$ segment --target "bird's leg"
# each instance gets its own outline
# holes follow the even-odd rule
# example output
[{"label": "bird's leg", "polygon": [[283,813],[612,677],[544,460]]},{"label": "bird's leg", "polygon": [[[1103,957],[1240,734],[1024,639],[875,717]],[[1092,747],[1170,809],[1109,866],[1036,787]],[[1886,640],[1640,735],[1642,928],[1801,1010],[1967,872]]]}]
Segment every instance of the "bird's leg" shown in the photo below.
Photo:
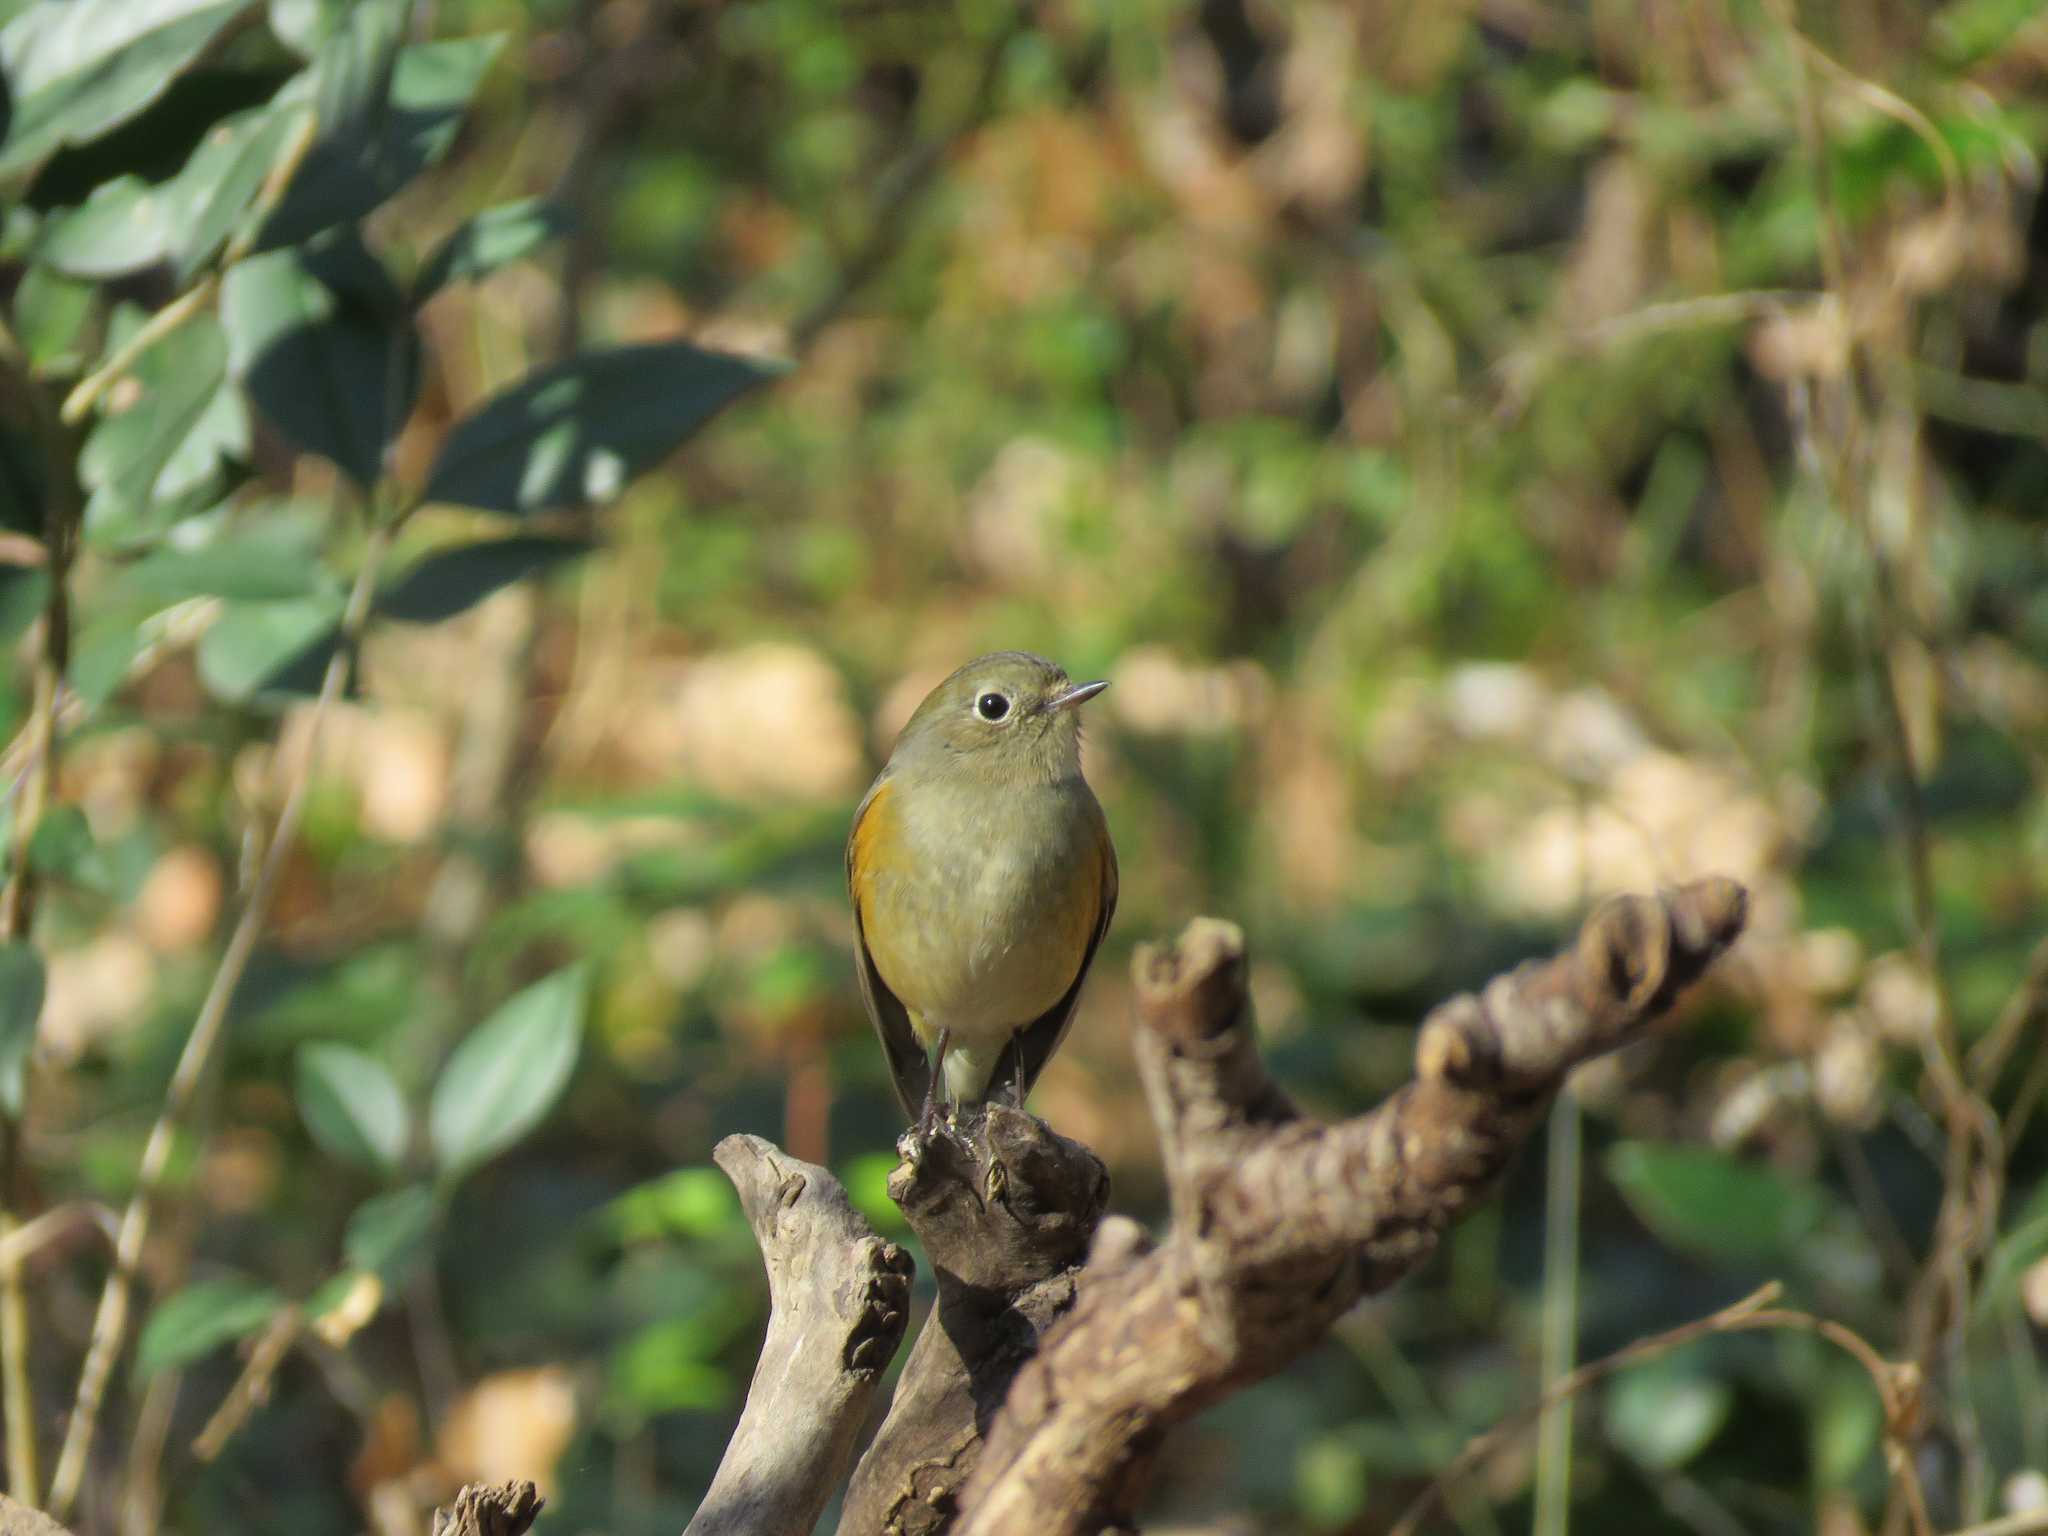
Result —
[{"label": "bird's leg", "polygon": [[1013,1106],[1021,1111],[1024,1107],[1027,1093],[1022,1047],[1013,1047],[1014,1075],[1014,1089]]},{"label": "bird's leg", "polygon": [[938,1036],[935,1055],[921,1112],[918,1121],[918,1130],[921,1138],[928,1138],[938,1127],[938,1108],[937,1097],[939,1085],[943,1078],[944,1061],[950,1045],[950,1030],[942,1027]]}]

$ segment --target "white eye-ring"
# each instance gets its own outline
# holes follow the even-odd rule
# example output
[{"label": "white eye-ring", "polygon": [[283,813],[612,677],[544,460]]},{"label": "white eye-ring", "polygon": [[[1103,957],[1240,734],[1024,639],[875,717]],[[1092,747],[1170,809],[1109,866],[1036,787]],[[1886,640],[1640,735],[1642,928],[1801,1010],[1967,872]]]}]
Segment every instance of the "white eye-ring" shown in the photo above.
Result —
[{"label": "white eye-ring", "polygon": [[992,723],[1000,721],[1007,716],[1011,708],[1011,701],[1001,693],[990,691],[980,695],[975,704],[976,713],[984,720]]}]

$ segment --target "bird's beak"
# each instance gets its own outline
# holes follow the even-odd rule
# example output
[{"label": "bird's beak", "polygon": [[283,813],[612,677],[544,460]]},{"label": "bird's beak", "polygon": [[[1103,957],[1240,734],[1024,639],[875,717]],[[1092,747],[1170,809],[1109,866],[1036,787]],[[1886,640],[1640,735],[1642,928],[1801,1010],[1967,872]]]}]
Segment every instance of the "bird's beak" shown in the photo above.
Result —
[{"label": "bird's beak", "polygon": [[1106,679],[1073,686],[1048,700],[1045,707],[1050,711],[1063,710],[1083,703],[1099,694],[1110,685]]}]

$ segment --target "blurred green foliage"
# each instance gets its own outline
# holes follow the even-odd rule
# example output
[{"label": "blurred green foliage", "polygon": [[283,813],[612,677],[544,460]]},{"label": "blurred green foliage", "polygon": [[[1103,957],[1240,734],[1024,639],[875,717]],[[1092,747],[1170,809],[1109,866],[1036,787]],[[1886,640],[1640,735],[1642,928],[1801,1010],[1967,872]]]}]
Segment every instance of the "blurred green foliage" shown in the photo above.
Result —
[{"label": "blurred green foliage", "polygon": [[[1530,1155],[1437,1260],[1293,1370],[1222,1405],[1172,1445],[1157,1520],[1318,1532],[1380,1530],[1465,1443],[1542,1390],[1547,1212],[1572,1203],[1578,1359],[1712,1311],[1766,1279],[1938,1386],[1914,1459],[1941,1528],[1996,1514],[2047,1471],[2048,1149],[2040,1125],[2048,748],[2048,42],[2036,4],[1477,6],[1146,0],[1111,7],[616,0],[0,0],[8,356],[0,399],[0,614],[10,822],[34,799],[38,672],[54,619],[70,637],[48,804],[7,841],[15,883],[34,875],[33,943],[0,947],[0,1081],[12,1215],[131,1197],[145,1144],[291,786],[334,657],[346,675],[222,1048],[167,1159],[130,1348],[75,1526],[340,1532],[418,1518],[465,1478],[541,1476],[555,1532],[678,1527],[707,1481],[749,1375],[765,1306],[757,1257],[709,1149],[742,1130],[831,1163],[884,1231],[896,1114],[851,981],[839,847],[854,803],[922,689],[973,652],[1021,644],[1112,680],[1088,748],[1125,870],[1112,950],[1034,1107],[1110,1161],[1122,1209],[1158,1216],[1158,1171],[1123,1039],[1128,946],[1208,910],[1245,922],[1269,1059],[1318,1113],[1357,1113],[1401,1081],[1425,1009],[1562,940],[1597,896],[1717,870],[1752,887],[1755,919],[1738,957],[1664,1036],[1581,1074],[1582,1177]],[[1874,1529],[1887,1496],[1882,1405],[1855,1359],[1808,1332],[1716,1336],[1620,1370],[1581,1399],[1568,1459],[1515,1436],[1446,1502],[1462,1532],[1518,1529],[1563,1474],[1576,1531]],[[109,1261],[88,1234],[28,1271],[40,1440],[53,1458]],[[1999,1128],[1959,1239],[1945,1030]],[[267,1330],[291,1328],[269,1395],[207,1460],[192,1451]],[[78,519],[51,608],[51,507]]]}]

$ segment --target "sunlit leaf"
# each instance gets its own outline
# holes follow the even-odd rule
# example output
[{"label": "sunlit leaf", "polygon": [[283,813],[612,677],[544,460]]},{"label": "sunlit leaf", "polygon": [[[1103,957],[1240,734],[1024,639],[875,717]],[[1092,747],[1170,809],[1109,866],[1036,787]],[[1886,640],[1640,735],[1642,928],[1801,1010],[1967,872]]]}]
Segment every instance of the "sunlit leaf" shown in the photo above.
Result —
[{"label": "sunlit leaf", "polygon": [[202,314],[177,327],[142,354],[130,374],[119,409],[101,418],[87,439],[79,459],[80,479],[90,494],[85,514],[86,531],[99,543],[116,542],[139,527],[157,526],[165,514],[164,502],[192,494],[203,501],[222,454],[233,449],[238,425],[231,406],[223,407],[217,400],[226,377],[229,345],[217,321]]},{"label": "sunlit leaf", "polygon": [[783,370],[778,364],[713,352],[679,341],[588,353],[533,375],[498,395],[452,429],[431,471],[425,499],[515,514],[612,500],[637,476],[657,464],[724,405]]},{"label": "sunlit leaf", "polygon": [[19,339],[36,367],[49,373],[62,374],[79,370],[85,362],[83,340],[97,291],[93,284],[69,279],[47,266],[32,263],[24,273],[16,293],[14,311]]},{"label": "sunlit leaf", "polygon": [[162,1370],[191,1364],[228,1342],[250,1335],[265,1326],[285,1302],[275,1289],[244,1279],[221,1279],[188,1286],[157,1305],[143,1329],[137,1349],[136,1373],[144,1379]]},{"label": "sunlit leaf", "polygon": [[451,1055],[432,1093],[429,1127],[436,1158],[444,1171],[457,1176],[515,1143],[541,1121],[566,1087],[577,1057],[581,1037],[586,981],[582,966],[570,966],[517,993],[465,1039]]},{"label": "sunlit leaf", "polygon": [[229,603],[199,641],[197,656],[200,677],[210,691],[229,702],[244,702],[267,690],[307,691],[302,676],[283,677],[302,658],[330,646],[344,601],[333,593],[290,601]]},{"label": "sunlit leaf", "polygon": [[87,142],[143,111],[203,54],[224,29],[250,7],[250,0],[41,0],[0,30],[0,62],[13,102],[6,141],[0,145],[0,179],[18,176],[64,145]]},{"label": "sunlit leaf", "polygon": [[0,945],[0,1112],[18,1119],[23,1109],[26,1066],[35,1042],[45,990],[45,969],[39,952],[29,944],[17,942]]},{"label": "sunlit leaf", "polygon": [[1700,1453],[1725,1424],[1733,1405],[1733,1390],[1728,1382],[1681,1360],[1667,1360],[1640,1366],[1622,1373],[1608,1390],[1603,1410],[1607,1436],[1643,1465],[1662,1470],[1680,1468]]},{"label": "sunlit leaf", "polygon": [[738,1198],[729,1180],[716,1167],[683,1168],[631,1189],[611,1202],[606,1212],[608,1222],[623,1242],[651,1241],[666,1238],[706,1239],[731,1235],[743,1230],[744,1220]]},{"label": "sunlit leaf", "polygon": [[123,570],[111,596],[116,600],[158,609],[202,596],[247,602],[285,601],[335,594],[336,580],[296,536],[269,537],[256,530],[236,529],[197,549],[161,549]]},{"label": "sunlit leaf", "polygon": [[259,193],[296,125],[293,112],[266,106],[235,115],[214,126],[173,181],[165,187],[161,199],[168,227],[166,250],[179,281],[187,280],[209,262],[250,215]]},{"label": "sunlit leaf", "polygon": [[298,1052],[296,1082],[299,1111],[315,1141],[327,1152],[344,1161],[379,1172],[394,1172],[404,1155],[410,1119],[402,1093],[388,1070],[373,1057],[345,1045],[324,1042],[307,1045]]},{"label": "sunlit leaf", "polygon": [[52,211],[43,221],[36,247],[36,261],[66,276],[87,279],[104,279],[137,271],[163,261],[173,240],[172,208],[162,189],[130,174],[100,185],[81,206]]},{"label": "sunlit leaf", "polygon": [[571,226],[570,213],[563,205],[539,198],[530,198],[489,208],[471,217],[450,234],[424,263],[413,284],[412,300],[415,305],[423,304],[452,282],[472,281],[523,258],[568,232]]}]

